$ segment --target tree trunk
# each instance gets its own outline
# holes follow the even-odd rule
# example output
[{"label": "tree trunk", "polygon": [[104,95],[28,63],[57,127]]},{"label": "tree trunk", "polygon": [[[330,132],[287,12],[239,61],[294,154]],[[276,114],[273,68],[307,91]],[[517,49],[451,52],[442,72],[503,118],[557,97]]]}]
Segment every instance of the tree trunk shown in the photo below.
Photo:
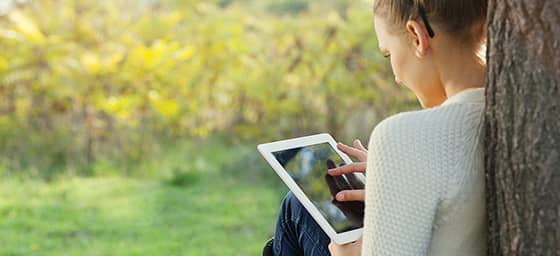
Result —
[{"label": "tree trunk", "polygon": [[489,255],[560,255],[560,1],[528,0],[507,1],[490,0],[488,18],[488,63],[485,130],[485,155],[489,228]]}]

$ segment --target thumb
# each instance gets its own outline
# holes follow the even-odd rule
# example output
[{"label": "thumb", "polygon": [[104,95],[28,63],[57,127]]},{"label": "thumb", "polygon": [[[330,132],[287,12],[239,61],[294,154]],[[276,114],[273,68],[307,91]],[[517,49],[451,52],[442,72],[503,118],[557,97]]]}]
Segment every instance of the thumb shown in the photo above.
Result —
[{"label": "thumb", "polygon": [[355,201],[359,201],[364,202],[365,200],[365,190],[361,189],[357,190],[344,190],[337,193],[335,199],[341,202]]}]

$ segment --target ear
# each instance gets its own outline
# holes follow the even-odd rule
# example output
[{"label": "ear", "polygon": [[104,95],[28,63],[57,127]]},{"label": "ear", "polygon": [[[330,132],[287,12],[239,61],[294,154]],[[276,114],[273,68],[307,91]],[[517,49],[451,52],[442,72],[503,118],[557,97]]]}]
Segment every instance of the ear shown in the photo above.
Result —
[{"label": "ear", "polygon": [[418,22],[414,20],[408,20],[406,24],[406,28],[409,35],[412,39],[412,43],[416,51],[417,58],[423,58],[427,53],[430,46],[430,38],[426,28],[423,24]]}]

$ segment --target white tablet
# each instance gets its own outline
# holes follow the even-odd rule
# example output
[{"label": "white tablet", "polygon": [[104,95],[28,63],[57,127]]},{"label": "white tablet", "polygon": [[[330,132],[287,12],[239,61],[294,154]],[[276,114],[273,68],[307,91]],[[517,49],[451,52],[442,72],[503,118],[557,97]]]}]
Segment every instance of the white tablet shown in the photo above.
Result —
[{"label": "white tablet", "polygon": [[334,178],[326,173],[331,168],[352,162],[350,158],[336,148],[336,141],[328,134],[314,135],[258,145],[258,150],[263,156],[314,219],[330,238],[338,244],[343,244],[355,241],[361,237],[363,224],[363,202],[340,202],[335,200],[333,196],[337,191],[349,189],[363,189],[365,177],[362,173],[347,174]]}]

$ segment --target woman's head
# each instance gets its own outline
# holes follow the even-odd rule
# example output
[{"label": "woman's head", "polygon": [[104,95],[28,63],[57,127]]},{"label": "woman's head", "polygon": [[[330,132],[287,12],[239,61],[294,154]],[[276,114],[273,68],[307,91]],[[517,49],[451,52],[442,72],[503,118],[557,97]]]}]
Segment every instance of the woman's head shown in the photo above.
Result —
[{"label": "woman's head", "polygon": [[[374,0],[375,25],[380,49],[390,59],[396,81],[404,84],[416,94],[424,108],[438,105],[447,98],[447,91],[452,81],[456,81],[458,77],[468,75],[451,69],[449,64],[463,62],[467,64],[465,72],[469,73],[468,64],[478,62],[483,68],[484,64],[484,57],[479,54],[485,43],[485,31],[487,0]],[[474,86],[474,84],[467,84],[463,86]]]}]

